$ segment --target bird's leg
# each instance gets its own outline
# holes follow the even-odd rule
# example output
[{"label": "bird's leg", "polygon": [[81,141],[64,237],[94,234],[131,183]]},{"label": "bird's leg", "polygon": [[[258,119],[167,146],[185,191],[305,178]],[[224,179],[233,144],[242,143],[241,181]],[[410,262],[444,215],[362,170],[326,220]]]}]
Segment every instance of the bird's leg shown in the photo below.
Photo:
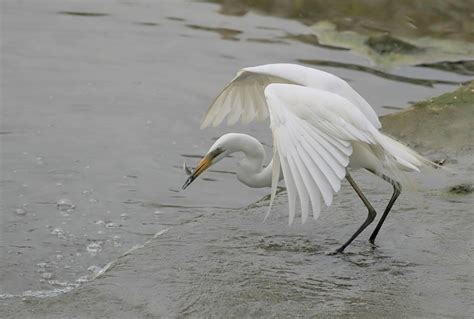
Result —
[{"label": "bird's leg", "polygon": [[376,172],[372,171],[371,172],[379,176],[388,182],[393,186],[393,194],[386,208],[385,209],[381,218],[369,239],[370,243],[374,244],[375,239],[384,222],[394,203],[400,194],[401,192],[401,184],[398,182],[383,174],[379,175]]},{"label": "bird's leg", "polygon": [[368,210],[368,215],[366,219],[356,232],[352,235],[350,239],[339,248],[335,251],[338,253],[342,253],[347,246],[373,221],[376,215],[376,211],[362,192],[361,190],[355,182],[347,170],[346,177],[346,178],[350,184],[356,192],[367,208]]}]

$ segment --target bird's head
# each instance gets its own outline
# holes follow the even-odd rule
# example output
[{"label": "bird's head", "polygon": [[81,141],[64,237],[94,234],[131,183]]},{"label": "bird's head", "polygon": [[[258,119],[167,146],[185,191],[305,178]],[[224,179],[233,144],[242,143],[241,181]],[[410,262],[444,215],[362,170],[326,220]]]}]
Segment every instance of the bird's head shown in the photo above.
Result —
[{"label": "bird's head", "polygon": [[190,175],[182,187],[183,190],[189,186],[195,179],[207,169],[218,162],[229,154],[228,140],[229,140],[228,136],[224,135],[219,138],[211,147],[204,157],[201,160],[196,167],[192,173],[190,170]]}]

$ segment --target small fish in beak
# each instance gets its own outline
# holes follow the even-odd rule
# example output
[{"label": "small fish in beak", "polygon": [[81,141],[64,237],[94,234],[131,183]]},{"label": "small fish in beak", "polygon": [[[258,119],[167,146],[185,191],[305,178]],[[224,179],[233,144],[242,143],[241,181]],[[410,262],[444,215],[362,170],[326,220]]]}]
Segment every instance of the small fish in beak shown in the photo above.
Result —
[{"label": "small fish in beak", "polygon": [[186,181],[182,187],[183,190],[187,188],[194,180],[212,164],[212,159],[211,161],[210,156],[206,155],[199,163],[194,171],[191,171],[184,163],[184,167],[185,173],[189,175],[189,177]]},{"label": "small fish in beak", "polygon": [[192,176],[193,170],[188,167],[186,163],[186,161],[184,161],[183,164],[183,169],[186,175],[190,176],[191,174]]}]

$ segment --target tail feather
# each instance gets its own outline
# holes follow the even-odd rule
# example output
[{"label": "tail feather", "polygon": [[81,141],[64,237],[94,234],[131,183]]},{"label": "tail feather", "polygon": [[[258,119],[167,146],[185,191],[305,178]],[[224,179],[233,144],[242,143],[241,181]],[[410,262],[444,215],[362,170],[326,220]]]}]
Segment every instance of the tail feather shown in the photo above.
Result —
[{"label": "tail feather", "polygon": [[427,159],[412,149],[400,142],[384,134],[380,134],[378,137],[378,141],[384,149],[390,156],[394,158],[398,165],[400,170],[418,171],[425,166],[429,167],[440,168],[441,166]]},{"label": "tail feather", "polygon": [[377,141],[383,149],[384,158],[383,163],[383,171],[378,173],[386,174],[402,184],[404,188],[413,191],[417,189],[416,184],[408,172],[418,172],[422,169],[427,168],[445,168],[427,159],[409,147],[398,141],[382,133],[377,136]]}]

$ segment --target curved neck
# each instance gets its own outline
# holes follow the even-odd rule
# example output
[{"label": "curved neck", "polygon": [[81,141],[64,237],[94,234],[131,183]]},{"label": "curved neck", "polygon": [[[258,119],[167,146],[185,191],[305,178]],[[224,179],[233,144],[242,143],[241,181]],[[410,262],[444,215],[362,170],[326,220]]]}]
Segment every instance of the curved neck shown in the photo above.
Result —
[{"label": "curved neck", "polygon": [[239,166],[237,170],[237,177],[239,181],[248,186],[256,188],[269,187],[271,186],[272,172],[272,167],[273,159],[264,169],[263,164],[265,155],[265,151],[262,145],[258,140],[251,136],[243,134],[238,134],[238,142],[235,143],[233,149],[228,153],[243,152],[245,155],[244,159],[239,162]]}]

